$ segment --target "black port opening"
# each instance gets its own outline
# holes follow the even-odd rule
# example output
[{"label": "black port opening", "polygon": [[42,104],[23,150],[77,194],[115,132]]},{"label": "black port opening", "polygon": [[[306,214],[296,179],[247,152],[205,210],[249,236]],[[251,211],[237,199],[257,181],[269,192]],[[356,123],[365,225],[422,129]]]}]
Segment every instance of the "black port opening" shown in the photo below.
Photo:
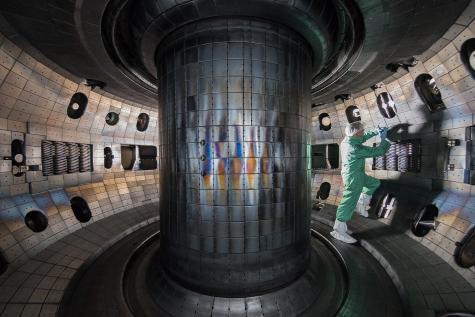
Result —
[{"label": "black port opening", "polygon": [[42,212],[38,210],[30,210],[25,216],[24,220],[27,227],[34,232],[41,232],[45,230],[47,228],[48,224],[48,220],[45,214]]},{"label": "black port opening", "polygon": [[331,128],[331,119],[328,113],[321,113],[319,116],[319,124],[320,130],[329,131]]},{"label": "black port opening", "polygon": [[110,112],[106,115],[105,120],[105,122],[109,125],[113,126],[117,124],[119,121],[119,114],[115,112]]},{"label": "black port opening", "polygon": [[76,196],[70,199],[70,201],[71,207],[76,218],[79,222],[84,223],[88,222],[92,217],[92,214],[87,202],[82,197]]},{"label": "black port opening", "polygon": [[421,74],[415,79],[414,85],[418,94],[421,99],[425,104],[431,113],[432,113],[446,109],[444,102],[442,100],[442,96],[434,78],[428,74]]},{"label": "black port opening", "polygon": [[394,101],[391,95],[387,92],[381,92],[377,97],[377,103],[379,111],[384,118],[393,118],[397,113],[397,109]]},{"label": "black port opening", "polygon": [[350,105],[352,106],[348,106],[345,110],[346,116],[349,123],[352,123],[357,121],[361,121],[361,115],[358,107],[354,105]]},{"label": "black port opening", "polygon": [[475,226],[472,226],[468,231],[460,242],[456,242],[456,246],[454,254],[454,258],[456,263],[461,267],[465,268],[469,268],[475,265]]},{"label": "black port opening", "polygon": [[339,168],[339,148],[338,144],[334,143],[335,144],[326,144],[312,145],[312,169],[335,169]]},{"label": "black port opening", "polygon": [[2,252],[0,250],[0,277],[8,268],[8,262],[6,258]]},{"label": "black port opening", "polygon": [[460,54],[461,60],[463,64],[474,80],[475,78],[475,38],[473,38],[466,40],[462,45],[460,50]]},{"label": "black port opening", "polygon": [[434,229],[435,225],[435,219],[438,215],[439,210],[435,205],[429,204],[420,209],[414,216],[412,221],[411,230],[414,235],[420,237],[427,235],[430,231]]},{"label": "black port opening", "polygon": [[86,95],[82,93],[79,92],[74,94],[71,99],[67,110],[67,115],[72,119],[77,119],[81,117],[84,113],[86,109],[88,101],[88,99]]},{"label": "black port opening", "polygon": [[136,149],[135,145],[122,145],[121,148],[121,164],[125,171],[126,170],[132,170],[134,166],[136,159]]},{"label": "black port opening", "polygon": [[137,119],[137,122],[136,127],[138,131],[143,132],[147,130],[149,123],[149,115],[145,113],[140,113]]},{"label": "black port opening", "polygon": [[139,168],[143,170],[150,170],[157,169],[157,147],[155,146],[151,146],[139,145],[139,155],[140,159]]},{"label": "black port opening", "polygon": [[106,169],[110,169],[111,168],[113,163],[113,159],[114,157],[112,153],[112,149],[109,147],[105,147],[104,150],[104,166]]},{"label": "black port opening", "polygon": [[326,182],[323,182],[320,186],[318,191],[317,194],[317,198],[322,200],[326,200],[329,196],[331,188],[331,187],[330,183]]}]

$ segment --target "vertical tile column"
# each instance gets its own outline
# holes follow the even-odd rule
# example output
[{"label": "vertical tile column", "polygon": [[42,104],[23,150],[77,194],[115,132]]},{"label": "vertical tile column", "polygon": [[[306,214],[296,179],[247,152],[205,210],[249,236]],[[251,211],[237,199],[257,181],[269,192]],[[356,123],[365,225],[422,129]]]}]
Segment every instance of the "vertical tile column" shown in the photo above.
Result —
[{"label": "vertical tile column", "polygon": [[156,56],[159,81],[160,154],[161,202],[161,263],[168,274],[183,284],[199,291],[223,295],[249,295],[282,286],[294,280],[306,269],[309,259],[310,165],[310,122],[311,48],[301,36],[288,28],[272,22],[243,18],[216,18],[190,24],[176,31],[162,42]]}]

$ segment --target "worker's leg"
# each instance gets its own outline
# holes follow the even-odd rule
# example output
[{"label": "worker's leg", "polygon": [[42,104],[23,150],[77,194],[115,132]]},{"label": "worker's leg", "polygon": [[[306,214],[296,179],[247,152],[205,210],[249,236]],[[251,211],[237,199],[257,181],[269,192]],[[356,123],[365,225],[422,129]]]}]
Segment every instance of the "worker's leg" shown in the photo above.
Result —
[{"label": "worker's leg", "polygon": [[357,186],[345,186],[344,189],[343,196],[339,205],[337,209],[336,215],[336,219],[342,222],[346,222],[350,220],[357,203],[363,187]]},{"label": "worker's leg", "polygon": [[372,177],[365,174],[364,176],[363,193],[369,196],[372,196],[373,194],[380,185],[381,181],[377,179]]},{"label": "worker's leg", "polygon": [[380,182],[379,180],[369,176],[365,174],[363,178],[364,180],[363,188],[357,204],[357,210],[356,208],[357,213],[363,216],[364,217],[368,217],[368,211],[370,208],[370,204],[372,196],[376,189],[380,186]]}]

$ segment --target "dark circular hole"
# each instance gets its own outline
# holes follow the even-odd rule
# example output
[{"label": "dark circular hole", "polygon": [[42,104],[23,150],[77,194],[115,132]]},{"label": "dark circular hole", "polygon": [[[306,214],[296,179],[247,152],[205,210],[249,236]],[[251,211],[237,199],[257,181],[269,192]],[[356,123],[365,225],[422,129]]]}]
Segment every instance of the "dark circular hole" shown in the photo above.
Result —
[{"label": "dark circular hole", "polygon": [[330,116],[326,113],[321,113],[319,116],[320,131],[321,130],[327,131],[331,129],[331,120]]},{"label": "dark circular hole", "polygon": [[327,182],[323,182],[320,186],[317,195],[319,199],[326,200],[329,196],[331,188],[331,184]]},{"label": "dark circular hole", "polygon": [[413,221],[411,226],[411,230],[413,234],[419,237],[422,237],[429,233],[431,229],[430,227],[418,224],[418,223],[422,222],[433,221],[438,215],[438,209],[434,204],[429,204],[420,209],[413,217]]},{"label": "dark circular hole", "polygon": [[434,112],[446,109],[445,105],[442,99],[441,93],[434,79],[431,75],[427,74],[420,74],[415,80],[414,85],[421,99],[425,104],[428,108],[430,112]]},{"label": "dark circular hole", "polygon": [[106,115],[105,120],[107,124],[112,126],[117,124],[119,120],[119,114],[115,112],[110,112]]},{"label": "dark circular hole", "polygon": [[348,122],[351,123],[358,121],[361,121],[361,115],[358,107],[354,105],[350,105],[352,106],[348,106],[345,111]]},{"label": "dark circular hole", "polygon": [[136,126],[138,131],[143,132],[148,128],[149,120],[149,115],[145,113],[140,113],[137,119],[137,124]]},{"label": "dark circular hole", "polygon": [[41,232],[47,228],[48,224],[48,220],[44,213],[38,210],[32,210],[27,213],[24,219],[25,223],[28,228],[34,232]]},{"label": "dark circular hole", "polygon": [[76,218],[79,222],[85,223],[89,221],[92,217],[92,214],[90,209],[86,201],[82,198],[78,196],[74,196],[70,201],[71,207]]},{"label": "dark circular hole", "polygon": [[86,95],[82,93],[79,92],[74,94],[71,98],[67,111],[67,115],[72,119],[77,119],[81,117],[84,113],[86,109],[88,101],[88,99]]}]

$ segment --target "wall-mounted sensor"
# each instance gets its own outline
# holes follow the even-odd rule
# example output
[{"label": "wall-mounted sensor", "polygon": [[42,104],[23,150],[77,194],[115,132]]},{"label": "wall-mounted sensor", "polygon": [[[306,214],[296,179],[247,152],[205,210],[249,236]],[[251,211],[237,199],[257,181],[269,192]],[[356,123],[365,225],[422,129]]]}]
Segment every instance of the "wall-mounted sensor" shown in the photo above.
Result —
[{"label": "wall-mounted sensor", "polygon": [[413,57],[406,59],[387,64],[385,67],[388,70],[392,72],[397,72],[399,68],[402,68],[408,72],[410,67],[413,67],[417,65],[418,64],[418,60],[414,57]]},{"label": "wall-mounted sensor", "polygon": [[461,241],[456,243],[456,248],[454,254],[454,258],[456,263],[463,268],[467,268],[471,267],[475,265],[475,226],[472,226],[465,235]]},{"label": "wall-mounted sensor", "polygon": [[381,197],[377,205],[377,214],[379,218],[388,218],[392,215],[394,210],[395,210],[396,204],[396,198],[393,194],[389,193],[386,193],[385,195]]},{"label": "wall-mounted sensor", "polygon": [[93,79],[85,79],[83,82],[84,85],[90,87],[92,91],[93,90],[97,87],[101,88],[99,89],[103,89],[106,87],[106,83],[99,80]]},{"label": "wall-mounted sensor", "polygon": [[346,116],[349,123],[352,123],[357,121],[361,121],[361,116],[360,111],[358,107],[354,105],[350,105],[352,106],[348,106],[345,110]]},{"label": "wall-mounted sensor", "polygon": [[149,115],[145,113],[140,113],[137,119],[137,122],[136,127],[138,131],[143,132],[147,130],[149,122]]},{"label": "wall-mounted sensor", "polygon": [[42,211],[38,210],[31,210],[25,215],[24,220],[26,225],[31,231],[36,232],[41,232],[43,231],[47,228],[48,224],[48,220],[46,216]]},{"label": "wall-mounted sensor", "polygon": [[79,222],[84,223],[88,222],[92,217],[92,214],[87,202],[82,197],[76,196],[70,199],[71,208],[76,218]]},{"label": "wall-mounted sensor", "polygon": [[472,77],[473,78],[475,79],[475,38],[473,38],[466,40],[462,45],[460,50],[460,54],[461,60],[463,64]]},{"label": "wall-mounted sensor", "polygon": [[397,111],[395,103],[391,95],[387,92],[381,92],[377,97],[377,102],[378,108],[381,114],[384,118],[392,118],[396,115]]},{"label": "wall-mounted sensor", "polygon": [[331,128],[331,119],[328,113],[321,113],[319,116],[319,126],[320,130],[329,131]]},{"label": "wall-mounted sensor", "polygon": [[334,98],[335,101],[341,100],[342,101],[349,100],[351,98],[351,94],[338,94],[340,95],[336,95]]},{"label": "wall-mounted sensor", "polygon": [[106,115],[105,120],[105,122],[109,125],[113,126],[117,124],[119,121],[119,114],[115,112],[110,112]]},{"label": "wall-mounted sensor", "polygon": [[414,235],[418,237],[422,237],[428,234],[431,230],[435,230],[438,224],[436,218],[438,215],[438,209],[434,204],[429,204],[421,209],[414,215],[411,226],[411,230]]},{"label": "wall-mounted sensor", "polygon": [[419,96],[431,113],[432,113],[446,109],[444,102],[442,100],[442,96],[434,78],[428,74],[421,74],[414,80],[414,85]]},{"label": "wall-mounted sensor", "polygon": [[74,94],[71,98],[69,105],[67,109],[67,114],[69,118],[74,119],[79,119],[84,113],[86,109],[88,103],[88,99],[86,95],[82,93],[79,92]]}]

